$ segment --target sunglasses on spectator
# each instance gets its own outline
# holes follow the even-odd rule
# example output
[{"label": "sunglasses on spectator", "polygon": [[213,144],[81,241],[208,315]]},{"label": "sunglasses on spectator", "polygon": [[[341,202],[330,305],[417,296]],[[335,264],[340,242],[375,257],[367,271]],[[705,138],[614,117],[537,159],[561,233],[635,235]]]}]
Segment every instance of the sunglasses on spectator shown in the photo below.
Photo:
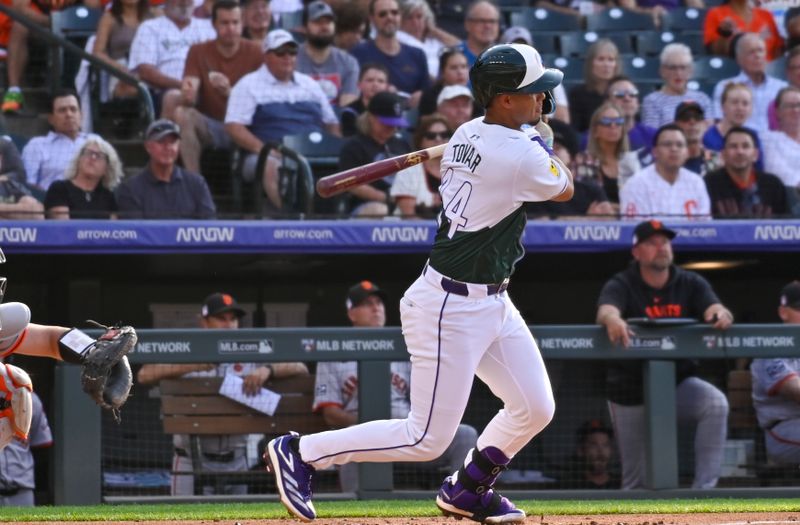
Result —
[{"label": "sunglasses on spectator", "polygon": [[435,132],[429,131],[423,134],[423,138],[429,140],[445,139],[446,140],[452,137],[453,133],[449,131],[443,131]]},{"label": "sunglasses on spectator", "polygon": [[278,57],[282,57],[281,58],[288,56],[287,55],[291,56],[295,56],[298,54],[298,50],[295,48],[288,48],[284,49],[280,49],[272,52]]},{"label": "sunglasses on spectator", "polygon": [[622,126],[625,122],[624,117],[600,117],[598,120],[598,124],[602,126],[609,127],[613,125]]},{"label": "sunglasses on spectator", "polygon": [[620,98],[620,99],[628,97],[630,98],[634,98],[638,97],[639,93],[637,90],[619,90],[621,91],[617,91],[613,92],[613,96],[616,98]]},{"label": "sunglasses on spectator", "polygon": [[102,152],[89,149],[84,149],[81,154],[84,157],[94,160],[108,160],[108,156]]},{"label": "sunglasses on spectator", "polygon": [[380,18],[384,18],[390,15],[393,16],[399,16],[399,10],[397,9],[392,9],[390,10],[385,10],[377,12],[377,16]]}]

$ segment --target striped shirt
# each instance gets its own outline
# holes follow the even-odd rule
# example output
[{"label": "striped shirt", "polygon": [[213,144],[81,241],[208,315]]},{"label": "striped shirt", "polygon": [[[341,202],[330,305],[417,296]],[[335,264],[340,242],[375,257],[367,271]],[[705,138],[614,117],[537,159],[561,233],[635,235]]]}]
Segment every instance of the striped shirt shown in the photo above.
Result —
[{"label": "striped shirt", "polygon": [[63,179],[64,172],[76,153],[89,138],[99,138],[95,135],[81,132],[73,139],[61,133],[50,131],[46,136],[32,138],[24,147],[22,153],[22,160],[25,168],[27,183],[47,191],[52,182]]},{"label": "striped shirt", "polygon": [[775,175],[781,179],[786,186],[796,187],[800,185],[800,170],[797,169],[800,164],[800,144],[782,131],[768,131],[761,134],[761,139],[763,147],[764,163],[764,171]]},{"label": "striped shirt", "polygon": [[620,211],[625,218],[633,219],[658,217],[667,220],[684,219],[711,218],[710,199],[703,179],[698,175],[684,168],[680,168],[678,176],[673,183],[668,182],[657,172],[655,163],[636,173],[620,190]]},{"label": "striped shirt", "polygon": [[745,126],[752,128],[760,134],[769,129],[768,116],[768,109],[770,104],[776,97],[780,89],[788,85],[786,81],[765,75],[765,81],[757,85],[743,72],[737,76],[719,81],[715,86],[713,99],[714,109],[714,118],[719,120],[723,118],[721,102],[722,94],[726,85],[731,82],[742,83],[749,87],[753,96],[753,108],[750,118],[745,122]]},{"label": "striped shirt", "polygon": [[171,78],[179,80],[183,78],[184,68],[190,47],[195,44],[216,38],[216,33],[208,20],[204,20],[193,17],[189,25],[181,29],[171,20],[166,15],[143,22],[139,27],[131,44],[128,67],[132,70],[143,64],[151,65],[157,68],[159,72]]},{"label": "striped shirt", "polygon": [[649,94],[643,99],[641,113],[641,122],[644,124],[656,129],[666,124],[674,122],[675,118],[675,111],[679,104],[685,101],[690,101],[698,103],[703,110],[706,118],[710,118],[713,113],[711,99],[705,93],[695,90],[687,90],[683,95],[671,95],[659,90]]}]

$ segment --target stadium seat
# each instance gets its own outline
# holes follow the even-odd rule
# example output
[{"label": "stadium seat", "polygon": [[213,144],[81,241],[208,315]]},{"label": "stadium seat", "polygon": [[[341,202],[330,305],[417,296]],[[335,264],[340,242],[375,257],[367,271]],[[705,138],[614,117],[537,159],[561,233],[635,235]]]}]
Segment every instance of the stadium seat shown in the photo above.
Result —
[{"label": "stadium seat", "polygon": [[[87,40],[95,34],[102,11],[98,9],[88,8],[82,5],[77,5],[61,10],[54,10],[50,12],[51,30],[55,35],[60,36],[83,48]],[[81,60],[72,54],[65,54],[63,48],[59,46],[52,46],[50,70],[56,74],[51,75],[52,87],[56,88],[59,81],[61,85],[72,86]],[[58,79],[58,73],[62,75]]]},{"label": "stadium seat", "polygon": [[[297,11],[287,12],[280,13],[275,28],[280,28],[289,31],[302,26],[302,19],[303,13],[302,9]],[[275,19],[275,15],[273,15],[273,19]]]},{"label": "stadium seat", "polygon": [[653,19],[650,15],[639,13],[616,7],[612,7],[596,13],[591,14],[586,17],[587,30],[606,33],[608,32],[629,31],[654,30],[655,26]]},{"label": "stadium seat", "polygon": [[703,56],[699,57],[695,57],[693,78],[702,83],[707,82],[714,82],[737,75],[740,69],[737,63],[732,59],[726,57],[712,56]]},{"label": "stadium seat", "polygon": [[622,65],[623,73],[637,84],[643,81],[661,83],[661,78],[659,72],[660,63],[658,58],[653,57],[631,56],[622,57]]},{"label": "stadium seat", "polygon": [[528,8],[515,11],[510,13],[510,25],[515,26],[523,26],[530,30],[534,37],[534,42],[539,35],[544,33],[555,34],[574,31],[579,31],[581,28],[579,17],[543,8]]},{"label": "stadium seat", "polygon": [[706,55],[707,53],[706,47],[703,41],[703,36],[701,32],[683,32],[681,33],[675,33],[676,41],[687,45],[692,51],[694,57],[698,57]]},{"label": "stadium seat", "polygon": [[632,54],[634,51],[630,35],[626,33],[618,34],[600,34],[591,32],[582,32],[562,34],[558,38],[560,51],[562,56],[585,57],[587,50],[593,43],[602,38],[610,39],[617,47],[621,54]]},{"label": "stadium seat", "polygon": [[583,58],[559,56],[561,57],[556,57],[552,64],[556,68],[560,70],[564,73],[564,85],[569,86],[579,84],[584,81],[584,66],[585,62]]},{"label": "stadium seat", "polygon": [[[313,184],[322,177],[338,171],[339,157],[344,139],[327,133],[314,132],[299,134],[284,137],[283,144],[306,162],[310,168]],[[326,199],[314,197],[312,184],[312,197],[315,201],[313,208],[315,212],[321,213],[342,214],[345,210],[347,198],[343,196]],[[299,164],[299,160],[293,164]]]},{"label": "stadium seat", "polygon": [[702,32],[704,20],[706,15],[706,9],[701,9],[690,7],[675,7],[668,10],[662,20],[662,27],[666,30],[677,32],[691,31],[696,32]]},{"label": "stadium seat", "polygon": [[554,54],[558,52],[558,40],[556,34],[542,33],[537,33],[533,38],[533,46],[542,54]]},{"label": "stadium seat", "polygon": [[658,57],[665,46],[676,41],[676,35],[669,31],[660,32],[658,31],[641,31],[634,35],[635,49],[640,56],[654,57]]}]

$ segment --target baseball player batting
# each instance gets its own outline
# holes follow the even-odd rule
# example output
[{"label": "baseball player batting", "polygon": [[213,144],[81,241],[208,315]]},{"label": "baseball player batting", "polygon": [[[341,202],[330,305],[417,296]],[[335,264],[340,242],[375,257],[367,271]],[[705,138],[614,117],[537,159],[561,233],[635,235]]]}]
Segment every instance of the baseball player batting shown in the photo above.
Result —
[{"label": "baseball player batting", "polygon": [[523,204],[528,201],[568,201],[573,195],[572,173],[556,158],[533,127],[524,133],[521,126],[535,123],[556,108],[552,91],[563,79],[561,71],[544,68],[539,53],[528,45],[510,44],[491,47],[479,56],[469,73],[475,100],[486,108],[486,114],[459,127],[445,149],[441,164],[442,178],[440,188],[443,204],[434,246],[420,277],[407,290],[400,304],[402,329],[411,359],[411,411],[408,418],[374,421],[338,430],[302,436],[293,432],[270,441],[265,456],[276,480],[281,502],[299,519],[310,522],[317,516],[312,500],[311,480],[315,470],[351,462],[431,461],[442,454],[452,440],[467,404],[475,375],[505,404],[477,438],[462,467],[444,480],[435,502],[444,514],[485,523],[523,522],[526,514],[492,488],[500,474],[519,451],[552,420],[555,406],[549,379],[538,348],[526,324],[505,291],[516,262],[524,255],[520,239],[527,222]]}]

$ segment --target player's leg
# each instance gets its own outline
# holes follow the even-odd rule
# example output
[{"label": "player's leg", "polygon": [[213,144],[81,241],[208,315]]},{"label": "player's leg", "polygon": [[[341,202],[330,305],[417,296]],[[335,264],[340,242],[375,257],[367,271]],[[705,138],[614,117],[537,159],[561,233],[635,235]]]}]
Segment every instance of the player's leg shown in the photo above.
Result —
[{"label": "player's leg", "polygon": [[608,401],[608,405],[620,456],[622,474],[621,489],[632,489],[644,487],[646,472],[646,465],[644,443],[644,429],[645,421],[643,405],[622,405]]},{"label": "player's leg", "polygon": [[676,387],[676,409],[679,423],[689,422],[696,425],[694,445],[695,459],[695,472],[692,488],[714,488],[720,476],[724,447],[727,435],[727,426],[729,407],[726,396],[713,385],[696,377],[688,377]]},{"label": "player's leg", "polygon": [[777,463],[791,465],[796,465],[800,464],[800,419],[791,419],[782,421],[771,429],[765,432],[765,445],[768,459]]},{"label": "player's leg", "polygon": [[194,481],[192,461],[188,455],[180,455],[176,452],[173,457],[173,471],[171,475],[171,495],[175,496],[180,495],[194,495]]},{"label": "player's leg", "polygon": [[505,312],[501,333],[483,357],[477,369],[477,375],[504,403],[504,407],[490,422],[478,438],[476,447],[466,458],[463,466],[452,476],[446,479],[437,497],[437,505],[447,514],[489,523],[522,522],[526,514],[492,489],[494,483],[516,453],[547,425],[553,417],[555,405],[548,375],[536,343],[519,313],[508,298],[504,295],[496,299],[503,302]]}]

